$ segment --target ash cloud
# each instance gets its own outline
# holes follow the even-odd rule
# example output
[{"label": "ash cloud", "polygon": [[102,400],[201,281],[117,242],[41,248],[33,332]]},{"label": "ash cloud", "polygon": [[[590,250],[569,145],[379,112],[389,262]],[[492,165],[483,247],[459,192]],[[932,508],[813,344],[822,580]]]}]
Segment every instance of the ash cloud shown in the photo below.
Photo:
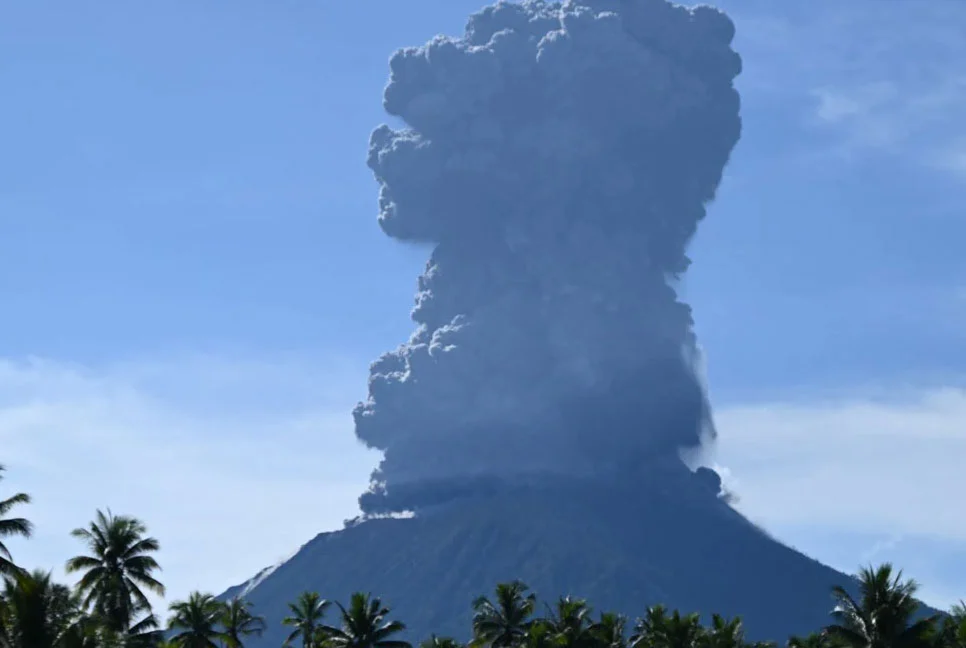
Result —
[{"label": "ash cloud", "polygon": [[441,483],[474,484],[474,480],[549,471],[567,475],[642,474],[653,461],[699,445],[713,430],[706,394],[695,372],[696,345],[690,308],[679,300],[672,285],[688,268],[687,246],[713,197],[740,131],[739,96],[732,83],[742,64],[730,46],[735,26],[721,11],[705,6],[688,8],[658,0],[569,0],[565,2],[497,3],[472,16],[462,38],[438,37],[422,47],[403,49],[393,54],[383,107],[408,125],[400,131],[382,125],[371,135],[368,163],[380,185],[379,225],[394,240],[434,244],[431,257],[419,281],[412,317],[417,327],[409,341],[372,364],[368,399],[354,410],[357,438],[385,452],[369,493],[360,498],[364,510],[402,508],[446,498]]}]

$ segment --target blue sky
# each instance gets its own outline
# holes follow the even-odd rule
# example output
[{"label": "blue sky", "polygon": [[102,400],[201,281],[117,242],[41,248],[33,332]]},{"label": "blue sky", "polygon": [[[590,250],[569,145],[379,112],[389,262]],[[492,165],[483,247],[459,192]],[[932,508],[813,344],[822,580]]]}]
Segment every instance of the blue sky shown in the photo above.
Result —
[{"label": "blue sky", "polygon": [[[164,578],[174,598],[196,588],[218,591],[294,551],[302,542],[350,517],[377,456],[354,444],[349,410],[364,395],[368,362],[407,337],[412,293],[427,250],[393,244],[376,226],[376,185],[364,163],[368,133],[379,123],[388,56],[398,46],[420,44],[438,32],[456,34],[481,0],[386,2],[195,3],[183,0],[149,4],[105,0],[82,7],[38,0],[5,6],[0,24],[0,142],[0,296],[0,457],[10,468],[3,492],[15,487],[35,494],[36,540],[10,544],[20,562],[56,567],[76,549],[66,533],[104,506],[142,516],[163,543]],[[719,196],[692,248],[693,268],[682,289],[695,310],[721,435],[717,459],[741,497],[740,508],[780,538],[841,569],[892,558],[925,583],[928,600],[943,605],[966,595],[966,523],[949,502],[966,487],[966,379],[966,213],[966,76],[955,63],[966,56],[958,31],[966,22],[966,6],[958,0],[782,3],[730,0],[720,3],[735,19],[746,72],[739,78],[745,128]],[[132,457],[148,457],[152,470],[139,469]]]}]

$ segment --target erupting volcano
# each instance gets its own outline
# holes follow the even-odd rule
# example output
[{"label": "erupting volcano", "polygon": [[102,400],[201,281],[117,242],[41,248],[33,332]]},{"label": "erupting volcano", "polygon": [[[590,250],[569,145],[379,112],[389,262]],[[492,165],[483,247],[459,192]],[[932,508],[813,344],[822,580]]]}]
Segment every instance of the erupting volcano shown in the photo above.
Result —
[{"label": "erupting volcano", "polygon": [[706,6],[687,8],[659,0],[535,0],[517,4],[501,2],[472,15],[462,38],[441,37],[393,55],[383,105],[405,128],[378,127],[371,135],[368,162],[379,184],[379,225],[393,239],[432,245],[432,253],[417,286],[411,339],[372,364],[367,398],[354,412],[357,437],[385,455],[360,503],[364,515],[340,532],[320,535],[290,561],[244,585],[248,596],[273,624],[302,589],[316,589],[331,599],[366,589],[384,598],[409,624],[415,640],[432,631],[458,634],[466,627],[470,601],[500,580],[522,578],[547,598],[571,592],[634,617],[656,601],[694,611],[744,615],[751,633],[776,639],[820,625],[828,611],[828,588],[845,578],[768,538],[722,501],[718,476],[706,468],[693,474],[680,459],[681,451],[699,449],[716,438],[711,411],[696,365],[699,354],[690,308],[673,289],[690,264],[686,249],[713,198],[741,129],[739,96],[734,86],[742,61],[731,45],[736,29],[726,14]]}]

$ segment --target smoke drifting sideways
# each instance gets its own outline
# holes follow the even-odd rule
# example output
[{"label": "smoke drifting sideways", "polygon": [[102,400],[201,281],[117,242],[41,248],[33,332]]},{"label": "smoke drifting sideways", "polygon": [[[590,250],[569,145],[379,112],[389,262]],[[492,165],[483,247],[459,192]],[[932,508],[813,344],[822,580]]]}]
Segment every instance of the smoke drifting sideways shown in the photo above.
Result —
[{"label": "smoke drifting sideways", "polygon": [[555,3],[532,0],[521,4],[501,2],[472,15],[462,38],[438,37],[424,46],[399,50],[390,59],[391,75],[383,107],[408,128],[379,127],[371,134],[368,163],[381,187],[379,223],[386,234],[399,241],[433,244],[432,254],[419,281],[412,318],[417,326],[410,340],[371,365],[368,399],[354,410],[357,438],[385,453],[368,492],[359,499],[365,513],[400,510],[446,499],[491,479],[537,473],[644,476],[661,460],[714,436],[710,407],[693,363],[697,349],[690,309],[672,287],[690,265],[685,250],[715,193],[740,131],[739,96],[732,82],[741,70],[741,58],[730,48],[735,26],[725,14],[706,6],[688,8],[658,0],[580,0]]}]

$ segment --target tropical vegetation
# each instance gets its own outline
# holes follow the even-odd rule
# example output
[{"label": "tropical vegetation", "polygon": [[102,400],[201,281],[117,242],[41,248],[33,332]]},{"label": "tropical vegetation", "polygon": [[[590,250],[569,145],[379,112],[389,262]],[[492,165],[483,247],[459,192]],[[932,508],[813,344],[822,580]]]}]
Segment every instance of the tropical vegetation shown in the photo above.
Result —
[{"label": "tropical vegetation", "polygon": [[[165,589],[158,577],[160,544],[138,518],[97,510],[91,523],[72,532],[85,551],[65,562],[65,571],[78,577],[73,587],[55,581],[50,571],[30,570],[16,564],[5,539],[31,536],[32,525],[26,518],[14,516],[31,501],[27,494],[19,493],[0,500],[0,648],[243,648],[267,629],[265,621],[243,597],[224,601],[208,593],[194,592],[168,606],[168,620],[162,626],[149,596],[164,597]],[[472,601],[473,614],[468,643],[451,637],[431,635],[418,648],[769,648],[777,645],[747,640],[740,618],[727,619],[714,614],[705,624],[699,615],[653,605],[633,621],[613,612],[595,613],[587,601],[569,596],[559,598],[538,615],[538,597],[521,581],[497,584],[492,594]],[[853,588],[833,587],[834,606],[827,626],[808,636],[788,638],[784,648],[966,648],[966,604],[960,604],[943,614],[928,614],[916,598],[919,585],[888,563],[859,570]],[[289,604],[289,614],[281,621],[290,630],[283,646],[295,648],[411,648],[404,625],[381,599],[369,593],[354,593],[345,605],[325,599],[317,592],[306,591]]]}]

